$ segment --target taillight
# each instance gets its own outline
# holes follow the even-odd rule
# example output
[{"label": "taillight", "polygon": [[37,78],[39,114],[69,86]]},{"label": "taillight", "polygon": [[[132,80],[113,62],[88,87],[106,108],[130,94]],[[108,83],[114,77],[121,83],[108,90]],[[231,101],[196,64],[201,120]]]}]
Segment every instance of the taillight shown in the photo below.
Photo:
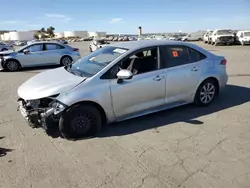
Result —
[{"label": "taillight", "polygon": [[74,48],[73,51],[78,52],[79,52],[79,49],[78,48]]},{"label": "taillight", "polygon": [[225,59],[223,59],[220,64],[222,65],[226,65],[227,64],[227,60]]}]

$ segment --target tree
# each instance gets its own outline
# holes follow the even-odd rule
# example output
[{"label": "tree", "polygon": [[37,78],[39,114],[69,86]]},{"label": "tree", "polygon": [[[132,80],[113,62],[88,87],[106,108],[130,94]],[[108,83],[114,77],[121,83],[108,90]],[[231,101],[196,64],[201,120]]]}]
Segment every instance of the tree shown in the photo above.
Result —
[{"label": "tree", "polygon": [[45,31],[46,33],[45,28],[41,28],[40,32],[41,31],[43,33],[45,33]]},{"label": "tree", "polygon": [[50,37],[54,37],[55,36],[54,32],[55,28],[51,26],[48,28],[47,29],[47,33]]},{"label": "tree", "polygon": [[37,33],[34,33],[33,37],[35,38],[33,39],[39,39],[39,37]]}]

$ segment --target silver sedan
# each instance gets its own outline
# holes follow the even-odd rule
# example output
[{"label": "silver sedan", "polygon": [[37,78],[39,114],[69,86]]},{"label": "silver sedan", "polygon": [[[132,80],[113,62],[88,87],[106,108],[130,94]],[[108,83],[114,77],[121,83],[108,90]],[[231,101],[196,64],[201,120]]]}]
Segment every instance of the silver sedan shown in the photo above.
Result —
[{"label": "silver sedan", "polygon": [[215,55],[194,44],[174,41],[158,40],[141,40],[137,41],[112,44],[97,50],[84,57],[73,64],[67,67],[50,70],[39,74],[28,80],[22,85],[18,89],[19,100],[18,101],[20,110],[25,119],[33,126],[39,126],[47,130],[57,123],[63,136],[67,138],[76,138],[91,135],[100,130],[103,125],[112,122],[116,122],[175,107],[191,103],[201,106],[206,106],[212,103],[216,97],[223,89],[226,85],[228,78],[226,70],[226,59],[222,56]]},{"label": "silver sedan", "polygon": [[68,65],[72,63],[72,61],[76,61],[81,58],[80,57],[79,49],[70,47],[70,46],[61,43],[55,42],[36,42],[29,45],[27,45],[16,50],[12,50],[1,52],[0,53],[0,70],[5,69],[9,71],[16,71],[24,67],[34,67],[39,66],[56,65],[60,65],[64,66]]}]

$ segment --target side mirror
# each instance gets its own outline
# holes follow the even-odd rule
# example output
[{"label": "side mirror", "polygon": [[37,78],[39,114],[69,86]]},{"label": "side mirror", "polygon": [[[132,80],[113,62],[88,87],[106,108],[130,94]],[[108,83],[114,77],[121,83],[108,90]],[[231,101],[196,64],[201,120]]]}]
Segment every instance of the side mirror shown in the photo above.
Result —
[{"label": "side mirror", "polygon": [[27,49],[23,50],[24,55],[25,54],[28,54],[30,52],[28,51],[30,50]]},{"label": "side mirror", "polygon": [[119,71],[116,76],[117,76],[119,82],[119,79],[121,81],[125,79],[131,79],[133,77],[133,73],[129,70],[123,69]]}]

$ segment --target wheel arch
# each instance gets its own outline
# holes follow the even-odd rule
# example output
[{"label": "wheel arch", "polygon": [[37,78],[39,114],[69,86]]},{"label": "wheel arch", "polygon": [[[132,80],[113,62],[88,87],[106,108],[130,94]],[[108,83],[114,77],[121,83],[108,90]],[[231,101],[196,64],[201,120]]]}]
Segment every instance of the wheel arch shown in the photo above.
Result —
[{"label": "wheel arch", "polygon": [[90,105],[92,105],[97,108],[98,111],[100,112],[102,120],[103,125],[107,123],[107,118],[106,113],[104,109],[101,105],[96,102],[87,100],[88,101],[80,101],[75,103],[68,107],[69,109],[71,106],[80,105],[87,105],[85,104]]},{"label": "wheel arch", "polygon": [[22,67],[20,61],[14,58],[9,58],[5,60],[2,64],[3,67],[5,67],[5,64],[9,61],[13,60],[17,62],[19,64],[19,68],[21,68]]},{"label": "wheel arch", "polygon": [[205,82],[205,81],[209,80],[213,80],[215,82],[217,90],[217,94],[216,92],[217,96],[219,94],[220,86],[219,81],[216,77],[212,76],[210,76],[204,79],[200,82],[198,87],[197,88],[198,91],[199,86]]}]

